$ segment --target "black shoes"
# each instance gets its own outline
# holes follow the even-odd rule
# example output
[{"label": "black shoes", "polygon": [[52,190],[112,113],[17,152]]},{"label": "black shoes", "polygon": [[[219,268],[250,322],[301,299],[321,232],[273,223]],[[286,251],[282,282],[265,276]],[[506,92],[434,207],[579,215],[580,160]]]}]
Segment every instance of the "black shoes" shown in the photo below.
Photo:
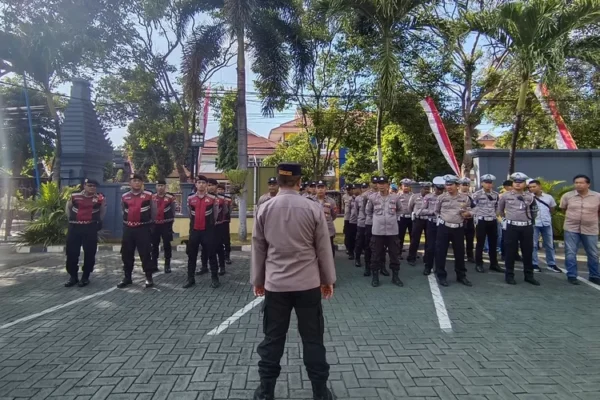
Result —
[{"label": "black shoes", "polygon": [[589,280],[592,284],[593,283],[597,285],[600,285],[600,278],[596,277],[591,277],[593,278],[589,278]]},{"label": "black shoes", "polygon": [[397,286],[402,287],[404,286],[398,275],[398,271],[397,270],[393,270],[395,271],[392,271],[392,283]]},{"label": "black shoes", "polygon": [[221,276],[225,275],[226,273],[225,267],[223,266],[221,267],[219,267],[218,271],[218,275]]},{"label": "black shoes", "polygon": [[449,285],[446,278],[438,278],[437,280],[439,285],[445,287],[449,286]]},{"label": "black shoes", "polygon": [[580,285],[580,284],[577,278],[568,278],[568,282],[573,285]]},{"label": "black shoes", "polygon": [[170,259],[165,259],[164,270],[165,273],[171,273]]},{"label": "black shoes", "polygon": [[78,279],[74,277],[71,277],[64,285],[64,287],[72,287],[78,284]]},{"label": "black shoes", "polygon": [[386,277],[390,275],[386,268],[385,267],[384,265],[381,269],[381,275],[386,276]]},{"label": "black shoes", "polygon": [[152,277],[148,277],[150,278],[147,278],[145,282],[145,286],[146,288],[150,288],[154,286],[154,283]]},{"label": "black shoes", "polygon": [[365,266],[365,269],[363,275],[364,276],[366,277],[371,276],[371,270],[369,266]]},{"label": "black shoes", "polygon": [[472,283],[465,277],[461,278],[459,278],[458,277],[457,282],[469,287],[473,286],[472,285]]},{"label": "black shoes", "polygon": [[261,382],[254,392],[253,400],[273,400],[275,399],[274,395],[275,387],[276,382],[267,381],[262,379]]},{"label": "black shoes", "polygon": [[501,273],[504,273],[505,271],[505,269],[497,264],[493,264],[495,265],[490,265],[489,271],[493,271]]},{"label": "black shoes", "polygon": [[188,281],[183,286],[184,289],[187,289],[193,287],[195,284],[195,280],[191,279],[188,279]]},{"label": "black shoes", "polygon": [[230,260],[230,255],[231,254],[227,253],[225,255],[225,262],[227,265],[231,265],[232,263],[231,258]]},{"label": "black shoes", "polygon": [[313,400],[332,400],[336,398],[333,395],[333,394],[329,388],[327,388],[326,382],[318,382],[320,383],[311,382],[312,386],[313,394]]},{"label": "black shoes", "polygon": [[348,259],[350,260],[354,260],[354,255],[353,254],[349,254]]},{"label": "black shoes", "polygon": [[360,258],[356,258],[354,263],[355,267],[360,268],[362,267],[362,264]]},{"label": "black shoes", "polygon": [[379,271],[375,270],[373,271],[372,272],[372,281],[371,283],[372,287],[378,287],[379,285]]},{"label": "black shoes", "polygon": [[505,281],[507,284],[512,285],[516,285],[516,282],[514,278],[506,278]]},{"label": "black shoes", "polygon": [[209,272],[208,267],[203,266],[200,270],[195,273],[195,274],[199,276],[202,275],[203,275]]},{"label": "black shoes", "polygon": [[484,273],[484,269],[483,265],[476,265],[476,268],[475,268],[478,273]]},{"label": "black shoes", "polygon": [[467,262],[471,263],[475,263],[475,261],[474,257],[470,256],[471,257],[467,257]]},{"label": "black shoes", "polygon": [[408,264],[411,266],[416,266],[416,260],[407,260]]},{"label": "black shoes", "polygon": [[218,276],[212,276],[211,278],[211,282],[210,287],[213,288],[217,288],[221,285],[220,284]]},{"label": "black shoes", "polygon": [[131,278],[124,278],[117,286],[117,288],[121,288],[119,289],[125,288],[130,285],[132,285],[132,281]]},{"label": "black shoes", "polygon": [[82,279],[79,281],[78,286],[80,287],[84,287],[88,285],[89,285],[89,277],[85,276],[82,276]]},{"label": "black shoes", "polygon": [[525,277],[524,281],[531,284],[535,286],[540,286],[540,282],[538,281],[533,277]]},{"label": "black shoes", "polygon": [[423,275],[427,276],[431,274],[432,273],[432,269],[428,267],[425,267],[423,271]]}]

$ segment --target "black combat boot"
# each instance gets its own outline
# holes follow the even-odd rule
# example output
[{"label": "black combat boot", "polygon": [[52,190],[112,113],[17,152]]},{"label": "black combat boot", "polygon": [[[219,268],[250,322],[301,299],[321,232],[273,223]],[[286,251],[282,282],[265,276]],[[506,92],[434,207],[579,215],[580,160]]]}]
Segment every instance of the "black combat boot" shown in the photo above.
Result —
[{"label": "black combat boot", "polygon": [[492,264],[494,265],[490,265],[490,271],[496,271],[494,272],[504,273],[505,271],[505,269],[499,265],[497,264]]},{"label": "black combat boot", "polygon": [[327,388],[326,382],[311,382],[312,386],[313,394],[313,400],[332,400],[336,398],[333,395],[333,394],[329,388]]},{"label": "black combat boot", "polygon": [[362,265],[360,257],[355,257],[355,267],[360,268],[362,267]]},{"label": "black combat boot", "polygon": [[170,264],[171,260],[171,259],[165,259],[164,270],[165,273],[172,273]]},{"label": "black combat boot", "polygon": [[220,285],[219,279],[217,274],[211,276],[211,282],[210,287],[213,288],[218,288]]},{"label": "black combat boot", "polygon": [[231,259],[230,258],[230,253],[228,252],[226,252],[225,257],[225,262],[227,265],[231,265],[232,263]]},{"label": "black combat boot", "polygon": [[390,275],[388,271],[385,266],[384,264],[381,268],[381,275],[386,276],[386,277]]},{"label": "black combat boot", "polygon": [[151,272],[153,273],[157,273],[161,271],[159,270],[158,265],[158,259],[154,259],[153,261],[152,259],[152,268]]},{"label": "black combat boot", "polygon": [[431,274],[432,272],[432,268],[425,266],[423,271],[423,275],[427,276]]},{"label": "black combat boot", "polygon": [[260,385],[255,389],[253,400],[275,400],[274,393],[275,389],[276,381],[261,380]]},{"label": "black combat boot", "polygon": [[379,271],[375,270],[373,270],[372,273],[372,283],[371,283],[373,287],[378,287],[379,285]]},{"label": "black combat boot", "polygon": [[82,277],[78,284],[79,287],[84,287],[88,285],[89,285],[89,274],[84,273],[82,276]]},{"label": "black combat boot", "polygon": [[146,273],[146,277],[145,286],[146,288],[150,288],[154,286],[153,278],[152,276],[152,272],[148,273]]},{"label": "black combat boot", "polygon": [[78,284],[79,281],[78,280],[77,276],[71,276],[69,280],[63,285],[66,287],[72,287]]},{"label": "black combat boot", "polygon": [[195,284],[195,280],[192,278],[191,280],[189,277],[186,283],[187,284],[184,284],[183,288],[186,289],[193,287]]},{"label": "black combat boot", "polygon": [[403,286],[403,282],[400,280],[399,275],[399,271],[397,270],[393,270],[392,273],[392,283],[397,286],[401,287]]},{"label": "black combat boot", "polygon": [[224,265],[223,265],[219,267],[218,271],[218,275],[221,276],[225,275],[226,274],[226,270]]},{"label": "black combat boot", "polygon": [[363,275],[366,277],[371,276],[371,271],[370,266],[365,266],[365,269]]},{"label": "black combat boot", "polygon": [[125,288],[130,285],[132,285],[132,280],[131,275],[126,275],[122,281],[117,285],[117,288],[121,288],[119,289]]},{"label": "black combat boot", "polygon": [[208,267],[206,266],[202,266],[200,270],[195,273],[197,275],[203,275],[209,272]]}]

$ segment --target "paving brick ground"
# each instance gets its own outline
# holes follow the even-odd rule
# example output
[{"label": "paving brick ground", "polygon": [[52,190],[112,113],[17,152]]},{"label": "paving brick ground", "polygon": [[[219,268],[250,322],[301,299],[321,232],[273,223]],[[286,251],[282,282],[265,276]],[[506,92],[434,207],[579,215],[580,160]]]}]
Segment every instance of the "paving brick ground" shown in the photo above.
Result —
[{"label": "paving brick ground", "polygon": [[[586,285],[568,286],[563,275],[548,273],[537,274],[543,285],[538,288],[520,282],[515,286],[504,285],[500,274],[468,274],[475,287],[469,288],[456,284],[441,289],[452,324],[452,332],[442,332],[437,319],[428,280],[420,274],[422,266],[410,267],[403,263],[401,275],[406,287],[393,287],[385,277],[381,288],[373,289],[361,272],[339,253],[337,261],[339,279],[334,299],[325,303],[327,349],[331,370],[330,384],[338,398],[367,399],[600,399],[600,291]],[[135,287],[125,290],[111,290],[120,278],[119,254],[102,253],[90,287],[63,289],[64,275],[61,255],[48,255],[20,267],[0,270],[0,326],[72,301],[70,306],[0,330],[0,399],[139,399],[249,399],[258,381],[255,348],[262,337],[260,305],[217,336],[206,334],[253,299],[248,281],[248,254],[235,253],[234,264],[218,290],[209,289],[207,276],[200,278],[197,286],[190,290],[180,289],[185,279],[184,259],[174,260],[174,274],[157,276],[157,288],[145,291],[138,268]],[[310,385],[303,367],[301,344],[296,328],[290,331],[277,388],[277,399],[310,399]],[[81,301],[77,300],[105,290],[104,295]]]}]

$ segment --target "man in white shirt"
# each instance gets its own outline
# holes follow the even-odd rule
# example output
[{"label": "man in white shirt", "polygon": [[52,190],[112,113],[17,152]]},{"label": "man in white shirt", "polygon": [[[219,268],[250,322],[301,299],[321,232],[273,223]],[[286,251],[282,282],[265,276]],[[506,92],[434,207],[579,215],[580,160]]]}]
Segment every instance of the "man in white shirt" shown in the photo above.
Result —
[{"label": "man in white shirt", "polygon": [[554,272],[560,273],[562,272],[556,265],[553,236],[552,219],[552,213],[557,205],[553,197],[549,194],[543,193],[540,181],[536,180],[531,180],[528,185],[530,192],[534,195],[538,210],[535,220],[534,231],[533,267],[535,272],[541,272],[538,262],[538,258],[539,240],[541,235],[546,255],[546,259],[547,269]]}]

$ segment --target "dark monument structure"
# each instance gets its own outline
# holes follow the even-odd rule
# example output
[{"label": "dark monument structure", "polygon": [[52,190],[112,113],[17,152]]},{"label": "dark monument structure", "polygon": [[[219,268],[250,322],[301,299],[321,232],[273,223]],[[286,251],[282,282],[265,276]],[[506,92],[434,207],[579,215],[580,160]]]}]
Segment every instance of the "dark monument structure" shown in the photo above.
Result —
[{"label": "dark monument structure", "polygon": [[[533,178],[540,178],[553,181],[565,181],[565,185],[571,185],[574,176],[578,174],[585,174],[590,177],[592,190],[600,190],[600,150],[596,149],[561,150],[546,149],[542,150],[517,150],[515,160],[515,171],[522,172]],[[474,163],[474,170],[478,183],[481,175],[490,173],[497,177],[496,185],[501,185],[502,181],[506,179],[508,169],[509,151],[502,149],[477,149],[471,151]]]},{"label": "dark monument structure", "polygon": [[90,82],[82,79],[74,79],[71,91],[71,95],[65,113],[65,117],[61,127],[61,164],[60,177],[62,186],[70,186],[82,183],[83,178],[93,178],[102,183],[104,166],[112,160],[113,151],[100,124],[91,100]]}]

